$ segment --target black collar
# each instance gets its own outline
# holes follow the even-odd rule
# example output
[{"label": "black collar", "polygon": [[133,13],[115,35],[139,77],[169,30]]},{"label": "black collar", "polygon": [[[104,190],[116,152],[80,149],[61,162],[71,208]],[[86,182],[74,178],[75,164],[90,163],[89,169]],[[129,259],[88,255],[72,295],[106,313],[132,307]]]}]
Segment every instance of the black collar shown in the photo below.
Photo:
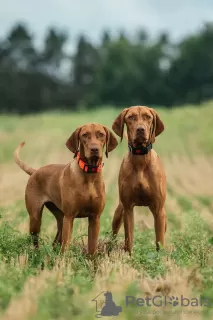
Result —
[{"label": "black collar", "polygon": [[148,154],[148,153],[152,148],[152,144],[151,142],[148,146],[144,147],[143,146],[141,147],[136,147],[136,148],[128,144],[128,148],[130,152],[134,155],[143,155]]}]

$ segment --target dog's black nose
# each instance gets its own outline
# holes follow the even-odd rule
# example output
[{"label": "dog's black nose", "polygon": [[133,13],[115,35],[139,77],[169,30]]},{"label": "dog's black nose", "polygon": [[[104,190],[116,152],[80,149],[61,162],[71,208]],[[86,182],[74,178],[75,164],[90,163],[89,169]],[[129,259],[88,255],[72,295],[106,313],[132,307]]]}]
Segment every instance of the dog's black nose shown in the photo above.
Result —
[{"label": "dog's black nose", "polygon": [[98,154],[98,150],[99,152],[98,148],[93,147],[92,149],[91,147],[91,153],[96,154]]},{"label": "dog's black nose", "polygon": [[143,127],[138,127],[136,130],[136,131],[138,134],[143,133],[145,132],[145,128]]}]

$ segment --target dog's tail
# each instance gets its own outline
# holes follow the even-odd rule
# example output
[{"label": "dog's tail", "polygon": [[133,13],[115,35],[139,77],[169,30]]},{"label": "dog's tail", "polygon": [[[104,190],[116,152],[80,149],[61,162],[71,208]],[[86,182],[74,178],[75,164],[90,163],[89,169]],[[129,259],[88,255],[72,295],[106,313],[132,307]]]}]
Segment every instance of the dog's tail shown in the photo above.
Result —
[{"label": "dog's tail", "polygon": [[23,171],[24,171],[28,174],[31,175],[37,170],[33,168],[32,168],[26,164],[22,161],[20,160],[19,155],[20,150],[25,144],[25,142],[22,142],[16,149],[14,153],[14,157],[15,161]]}]

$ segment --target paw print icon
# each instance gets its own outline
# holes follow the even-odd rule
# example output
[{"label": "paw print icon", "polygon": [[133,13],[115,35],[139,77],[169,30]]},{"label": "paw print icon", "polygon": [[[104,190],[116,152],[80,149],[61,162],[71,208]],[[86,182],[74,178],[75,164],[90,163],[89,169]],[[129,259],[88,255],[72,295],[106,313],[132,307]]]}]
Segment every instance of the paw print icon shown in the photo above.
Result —
[{"label": "paw print icon", "polygon": [[178,297],[173,296],[168,298],[171,300],[167,303],[170,304],[174,307],[178,306],[179,304]]}]

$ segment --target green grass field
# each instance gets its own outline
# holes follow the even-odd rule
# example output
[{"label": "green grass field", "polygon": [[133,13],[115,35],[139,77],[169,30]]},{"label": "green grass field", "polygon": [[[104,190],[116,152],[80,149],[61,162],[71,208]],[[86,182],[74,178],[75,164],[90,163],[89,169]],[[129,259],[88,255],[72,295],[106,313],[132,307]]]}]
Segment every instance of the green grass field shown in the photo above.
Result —
[{"label": "green grass field", "polygon": [[[89,261],[84,253],[87,242],[87,219],[76,220],[74,226],[74,238],[70,249],[66,257],[61,257],[52,250],[51,244],[56,231],[56,223],[54,217],[45,209],[43,214],[40,251],[34,252],[28,234],[28,216],[24,201],[24,193],[28,176],[13,161],[13,151],[20,142],[25,141],[26,145],[21,152],[21,158],[33,167],[37,167],[51,163],[66,163],[74,158],[65,147],[66,140],[77,126],[90,122],[98,122],[110,127],[119,110],[109,108],[80,113],[53,113],[19,118],[15,116],[0,116],[0,272],[0,319],[36,320],[51,319],[66,319],[91,320],[96,318],[96,302],[92,300],[104,291],[112,291],[114,302],[123,309],[118,317],[103,317],[108,319],[212,319],[213,315],[212,308],[208,306],[200,306],[200,300],[213,299],[213,136],[212,132],[213,102],[198,107],[188,106],[171,110],[159,109],[158,111],[166,127],[164,133],[157,138],[154,147],[163,161],[168,181],[166,208],[168,220],[168,227],[166,235],[166,248],[156,254],[152,214],[145,208],[135,207],[135,232],[133,257],[129,258],[121,249],[124,240],[122,228],[110,256],[107,255],[106,244],[109,239],[112,218],[118,199],[117,177],[122,156],[127,150],[127,144],[125,140],[105,160],[104,172],[107,197],[106,206],[101,218],[101,230],[99,242],[99,253],[94,261]],[[125,296],[141,298],[167,295],[176,297],[180,300],[182,295],[190,300],[198,298],[198,305],[183,306],[140,306],[136,304],[125,306]],[[103,294],[97,298],[98,311],[104,303]]]}]

